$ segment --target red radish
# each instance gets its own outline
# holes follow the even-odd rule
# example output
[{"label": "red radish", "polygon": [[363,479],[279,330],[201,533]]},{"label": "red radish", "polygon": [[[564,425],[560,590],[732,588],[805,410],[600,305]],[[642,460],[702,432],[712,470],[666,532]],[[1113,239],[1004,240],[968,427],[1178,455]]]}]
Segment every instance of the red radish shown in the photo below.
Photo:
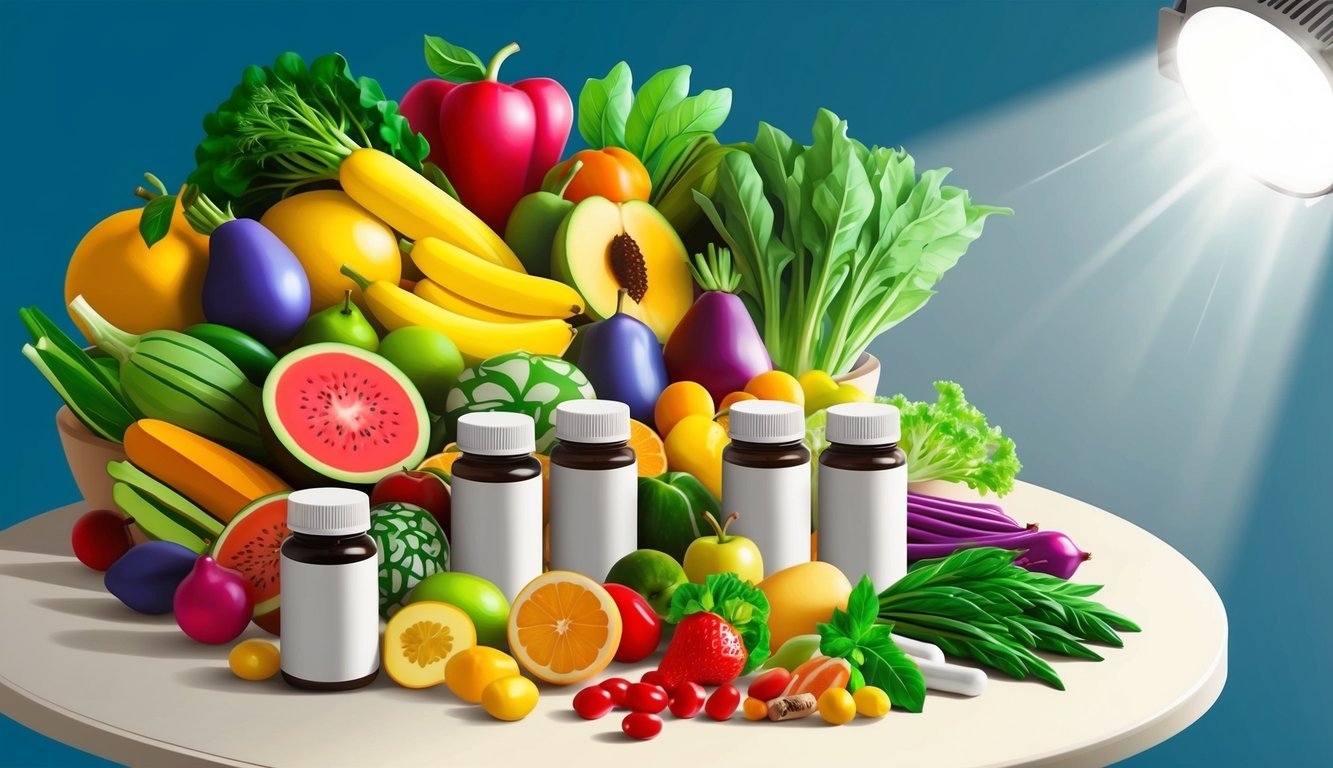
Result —
[{"label": "red radish", "polygon": [[609,713],[615,707],[611,692],[600,686],[590,686],[577,693],[572,701],[575,712],[584,719],[591,720],[598,719]]},{"label": "red radish", "polygon": [[676,718],[687,719],[697,716],[704,706],[706,698],[705,692],[702,686],[693,682],[686,682],[679,686],[671,695],[668,705],[670,710]]},{"label": "red radish", "polygon": [[660,734],[663,726],[663,721],[658,715],[646,712],[632,712],[622,720],[622,731],[631,738],[642,740],[649,740]]},{"label": "red radish", "polygon": [[624,704],[626,695],[630,684],[625,678],[613,677],[602,682],[599,686],[610,692],[612,701],[615,706],[620,706]]},{"label": "red radish", "polygon": [[790,681],[792,673],[783,667],[777,667],[766,672],[757,677],[748,687],[747,696],[765,702],[780,697]]},{"label": "red radish", "polygon": [[129,528],[133,521],[112,510],[99,509],[87,512],[78,518],[71,531],[71,545],[76,558],[87,567],[97,571],[105,571],[134,545]]},{"label": "red radish", "polygon": [[411,504],[425,509],[440,525],[447,539],[451,537],[451,502],[450,489],[441,476],[429,471],[404,469],[387,475],[377,482],[371,491],[370,502],[372,508],[384,503],[397,502]]},{"label": "red radish", "polygon": [[729,719],[739,706],[741,701],[741,695],[738,689],[733,684],[726,684],[719,687],[708,699],[705,705],[705,713],[714,720],[721,721]]},{"label": "red radish", "polygon": [[664,349],[664,356],[668,378],[672,382],[688,380],[698,382],[708,390],[715,402],[720,402],[731,392],[742,391],[753,376],[773,369],[771,358],[742,300],[735,293],[740,284],[741,276],[733,271],[730,250],[709,245],[707,256],[699,253],[690,267],[696,281],[704,291],[685,314],[671,335]]},{"label": "red radish", "polygon": [[666,691],[658,685],[642,682],[631,685],[626,693],[625,704],[631,710],[641,712],[659,713],[667,708],[668,700]]}]

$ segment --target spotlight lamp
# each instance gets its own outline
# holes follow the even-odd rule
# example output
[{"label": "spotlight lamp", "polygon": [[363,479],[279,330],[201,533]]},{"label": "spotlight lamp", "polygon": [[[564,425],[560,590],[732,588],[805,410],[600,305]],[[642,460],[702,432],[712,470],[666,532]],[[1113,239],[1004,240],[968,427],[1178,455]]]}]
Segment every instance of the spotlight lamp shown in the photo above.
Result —
[{"label": "spotlight lamp", "polygon": [[1174,7],[1159,10],[1158,61],[1161,74],[1179,82],[1197,113],[1230,158],[1275,190],[1297,197],[1319,197],[1333,192],[1333,0],[1177,0]]}]

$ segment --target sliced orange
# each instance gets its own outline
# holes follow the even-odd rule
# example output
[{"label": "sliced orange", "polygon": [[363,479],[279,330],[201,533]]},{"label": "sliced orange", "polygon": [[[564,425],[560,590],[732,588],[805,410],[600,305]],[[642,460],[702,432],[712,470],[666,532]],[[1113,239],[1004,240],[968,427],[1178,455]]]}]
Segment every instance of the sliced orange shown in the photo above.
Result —
[{"label": "sliced orange", "polygon": [[452,478],[452,465],[462,454],[453,442],[445,446],[443,451],[427,458],[418,465],[417,470],[434,470],[442,472]]},{"label": "sliced orange", "polygon": [[664,442],[650,426],[636,420],[631,420],[629,447],[635,450],[637,461],[638,477],[656,477],[667,471],[667,462]]},{"label": "sliced orange", "polygon": [[536,578],[523,588],[512,604],[508,625],[508,640],[511,653],[530,674],[549,683],[564,685],[589,679],[604,670],[613,659],[621,638],[622,624],[616,603],[602,586],[586,576],[568,571],[550,571]]}]

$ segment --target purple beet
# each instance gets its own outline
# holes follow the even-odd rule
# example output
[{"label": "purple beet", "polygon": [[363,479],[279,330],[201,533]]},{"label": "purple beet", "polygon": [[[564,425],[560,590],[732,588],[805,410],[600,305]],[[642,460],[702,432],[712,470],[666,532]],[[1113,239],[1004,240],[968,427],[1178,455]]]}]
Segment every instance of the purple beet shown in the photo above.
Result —
[{"label": "purple beet", "polygon": [[959,550],[985,546],[1021,551],[1013,563],[1030,571],[1044,573],[1064,579],[1071,578],[1081,563],[1091,558],[1090,554],[1080,550],[1068,536],[1056,531],[1039,531],[1006,535],[986,536],[975,539],[945,543],[911,543],[907,545],[909,562],[948,556]]},{"label": "purple beet", "polygon": [[742,301],[735,293],[741,277],[732,270],[730,250],[709,245],[707,255],[696,254],[696,264],[689,265],[696,281],[704,291],[695,301],[672,333],[663,351],[668,379],[672,382],[693,381],[705,386],[716,404],[732,392],[741,391],[754,376],[772,369],[772,362],[764,343]]},{"label": "purple beet", "polygon": [[209,263],[203,286],[202,305],[206,319],[247,333],[271,348],[281,348],[290,342],[302,328],[310,313],[311,297],[309,281],[300,262],[286,245],[258,221],[242,218],[220,222],[209,236]]}]

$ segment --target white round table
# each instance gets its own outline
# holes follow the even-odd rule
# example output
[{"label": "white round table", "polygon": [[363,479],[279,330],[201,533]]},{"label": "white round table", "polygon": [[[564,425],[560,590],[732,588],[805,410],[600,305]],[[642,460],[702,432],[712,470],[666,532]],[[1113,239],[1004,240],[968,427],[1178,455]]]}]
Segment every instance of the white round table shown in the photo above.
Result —
[{"label": "white round table", "polygon": [[[1109,513],[1036,486],[1022,484],[1001,502],[1014,517],[1066,532],[1096,557],[1081,568],[1075,580],[1107,585],[1097,598],[1141,624],[1143,633],[1125,635],[1125,648],[1104,650],[1104,662],[1054,661],[1067,692],[993,673],[987,693],[973,699],[931,693],[921,715],[894,712],[882,720],[858,719],[846,727],[828,727],[817,717],[783,723],[667,719],[663,734],[651,742],[631,742],[620,733],[620,716],[588,722],[574,716],[569,701],[576,691],[544,687],[538,710],[519,723],[500,723],[442,688],[412,691],[398,687],[383,674],[371,687],[338,695],[296,692],[277,678],[261,683],[242,682],[227,671],[227,647],[198,645],[179,632],[171,618],[136,615],[103,590],[101,575],[84,568],[68,553],[68,533],[81,505],[56,509],[0,533],[0,711],[38,732],[109,759],[137,766],[325,766],[342,765],[520,766],[572,761],[593,765],[823,765],[830,759],[907,766],[1107,765],[1171,738],[1203,714],[1217,699],[1226,679],[1227,623],[1223,604],[1205,577],[1184,557],[1149,533]],[[641,670],[615,665],[602,677],[618,674],[636,679]]]}]

